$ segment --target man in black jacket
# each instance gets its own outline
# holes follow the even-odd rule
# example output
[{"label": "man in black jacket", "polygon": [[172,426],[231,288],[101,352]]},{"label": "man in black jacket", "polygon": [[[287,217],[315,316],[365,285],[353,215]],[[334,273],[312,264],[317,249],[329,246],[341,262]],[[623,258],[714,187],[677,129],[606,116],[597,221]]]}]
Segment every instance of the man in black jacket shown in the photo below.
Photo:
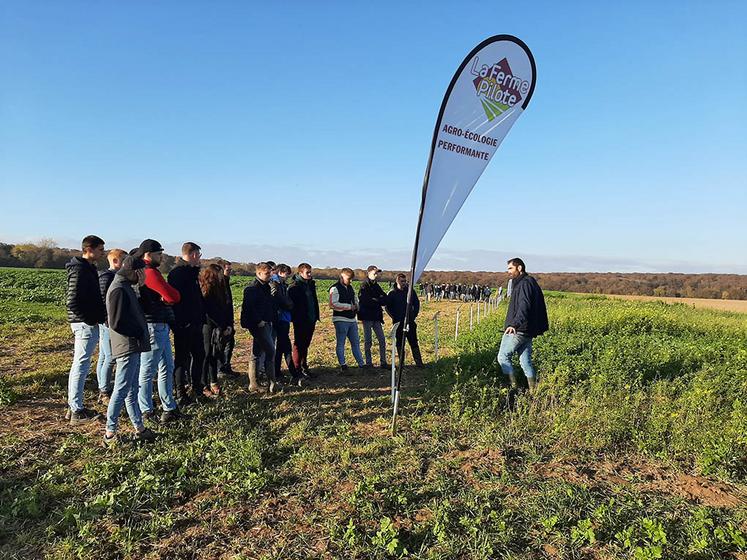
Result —
[{"label": "man in black jacket", "polygon": [[529,390],[533,391],[536,387],[537,381],[535,370],[531,361],[532,339],[548,331],[549,325],[544,297],[541,289],[535,279],[527,274],[524,262],[519,257],[508,260],[508,274],[512,287],[509,305],[505,322],[505,331],[501,341],[498,358],[503,374],[507,376],[512,387],[516,389],[518,385],[511,359],[514,354],[518,354],[520,363],[528,382]]},{"label": "man in black jacket", "polygon": [[[402,345],[402,339],[404,332],[404,323],[407,306],[408,286],[407,279],[405,274],[399,273],[396,278],[395,288],[388,293],[386,309],[394,324],[398,323],[396,334],[397,354],[399,355]],[[424,367],[417,337],[417,327],[416,320],[420,307],[419,300],[417,295],[413,290],[409,318],[409,326],[406,335],[407,340],[413,353],[413,358],[417,367],[422,368]]]},{"label": "man in black jacket", "polygon": [[97,236],[89,235],[82,240],[82,257],[74,257],[66,264],[67,278],[67,294],[66,303],[68,320],[75,338],[73,359],[69,374],[68,391],[69,418],[71,424],[88,422],[99,418],[99,414],[84,407],[84,389],[86,378],[89,372],[92,355],[99,339],[99,324],[106,321],[106,311],[99,287],[98,275],[95,263],[104,255],[104,241]]},{"label": "man in black jacket", "polygon": [[256,374],[260,355],[264,355],[264,369],[269,381],[269,389],[271,393],[275,392],[277,384],[275,374],[275,346],[272,333],[273,322],[277,319],[269,284],[272,268],[268,263],[259,263],[256,267],[256,280],[244,289],[240,323],[242,327],[249,330],[253,337],[252,356],[249,362],[249,391],[259,391]]},{"label": "man in black jacket", "polygon": [[308,350],[312,340],[316,324],[320,319],[319,303],[311,265],[307,263],[301,263],[298,267],[292,283],[288,289],[288,296],[291,300],[293,305],[291,312],[294,336],[292,355],[295,369],[306,377],[313,377],[308,365]]},{"label": "man in black jacket", "polygon": [[174,363],[175,391],[178,404],[183,407],[192,401],[187,395],[187,386],[190,385],[194,396],[202,394],[202,366],[205,357],[202,326],[205,322],[205,313],[198,279],[200,271],[201,247],[195,243],[187,242],[182,245],[181,263],[171,270],[168,276],[168,283],[180,292],[180,301],[172,306],[175,317],[173,328],[174,336]]},{"label": "man in black jacket", "polygon": [[372,330],[376,335],[378,342],[380,357],[380,367],[385,370],[389,368],[387,363],[386,340],[383,328],[384,319],[382,307],[386,305],[387,297],[378,282],[378,278],[382,271],[377,267],[372,265],[367,268],[367,277],[361,284],[359,290],[359,302],[358,319],[362,321],[364,334],[364,353],[366,366],[372,367]]}]

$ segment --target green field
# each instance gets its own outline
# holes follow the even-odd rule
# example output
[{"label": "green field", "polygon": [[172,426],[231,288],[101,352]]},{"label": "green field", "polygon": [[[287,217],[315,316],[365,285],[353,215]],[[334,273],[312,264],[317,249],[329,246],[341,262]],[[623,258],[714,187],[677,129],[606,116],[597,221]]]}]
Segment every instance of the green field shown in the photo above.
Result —
[{"label": "green field", "polygon": [[[192,421],[160,431],[162,437],[151,446],[126,445],[109,451],[100,446],[102,427],[73,428],[62,421],[72,339],[64,314],[64,271],[0,270],[0,557],[5,558],[566,558],[570,559],[745,558],[747,539],[747,316],[674,305],[609,300],[599,296],[546,295],[552,330],[535,342],[534,354],[541,381],[539,392],[510,404],[494,363],[505,307],[453,342],[453,319],[458,305],[447,301],[423,305],[420,341],[432,359],[430,315],[442,312],[442,359],[426,371],[408,370],[398,434],[391,438],[388,429],[390,409],[387,374],[336,377],[328,312],[321,322],[311,360],[321,375],[315,385],[270,396],[248,394],[244,380],[227,382],[224,398],[191,408]],[[250,338],[240,333],[235,368],[244,371]],[[236,306],[247,279],[236,279],[233,284]],[[87,403],[96,393],[94,376],[89,376]]]}]

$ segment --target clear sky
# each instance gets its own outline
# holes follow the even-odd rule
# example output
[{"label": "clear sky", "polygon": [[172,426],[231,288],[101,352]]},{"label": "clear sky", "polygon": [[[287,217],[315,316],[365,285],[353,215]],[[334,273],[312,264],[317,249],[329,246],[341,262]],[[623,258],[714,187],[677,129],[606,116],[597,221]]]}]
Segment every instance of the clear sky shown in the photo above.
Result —
[{"label": "clear sky", "polygon": [[354,2],[0,1],[0,241],[15,242],[50,237],[69,247],[91,232],[102,236],[111,248],[152,236],[174,251],[186,239],[203,244],[204,253],[242,260],[311,261],[313,265],[408,267],[426,162],[437,111],[449,80],[466,54],[483,39],[502,32],[516,35],[530,47],[537,62],[537,86],[530,105],[504,141],[460,213],[429,268],[503,270],[506,257],[525,255],[529,270],[747,272],[747,2]]}]

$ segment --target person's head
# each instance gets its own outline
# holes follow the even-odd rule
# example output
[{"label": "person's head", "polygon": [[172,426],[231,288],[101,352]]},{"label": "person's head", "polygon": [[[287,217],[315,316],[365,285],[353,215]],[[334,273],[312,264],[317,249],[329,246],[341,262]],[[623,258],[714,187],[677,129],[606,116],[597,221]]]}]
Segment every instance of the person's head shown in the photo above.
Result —
[{"label": "person's head", "polygon": [[291,268],[287,265],[282,263],[277,265],[277,274],[281,281],[285,281],[291,273]]},{"label": "person's head", "polygon": [[405,274],[403,273],[399,273],[396,277],[396,283],[397,287],[401,290],[406,288],[407,286],[407,278]]},{"label": "person's head", "polygon": [[271,274],[276,274],[277,272],[277,266],[275,262],[270,260],[265,262],[271,267]]},{"label": "person's head", "polygon": [[211,264],[201,270],[198,279],[201,291],[204,297],[215,295],[222,297],[224,291],[222,287],[223,279],[223,270],[221,266],[216,264]]},{"label": "person's head", "polygon": [[382,271],[376,266],[374,265],[370,265],[367,269],[367,278],[373,281],[377,280],[380,276]]},{"label": "person's head", "polygon": [[230,276],[232,272],[232,263],[229,261],[225,260],[221,260],[218,264],[222,267],[223,273],[226,277]]},{"label": "person's head", "polygon": [[93,235],[90,235],[83,238],[81,245],[82,251],[82,257],[92,263],[98,261],[103,257],[105,244],[104,240],[97,236]]},{"label": "person's head", "polygon": [[117,274],[123,276],[129,283],[136,284],[143,286],[145,282],[145,270],[146,263],[141,257],[132,255],[127,255],[124,259],[120,268],[117,272]]},{"label": "person's head", "polygon": [[305,280],[312,280],[312,268],[310,264],[306,263],[301,263],[297,268],[298,275]]},{"label": "person's head", "polygon": [[117,271],[121,268],[123,262],[127,255],[127,252],[122,249],[115,248],[109,251],[107,255],[107,261],[108,259],[110,269]]},{"label": "person's head", "polygon": [[182,245],[181,258],[191,266],[199,266],[201,257],[201,247],[193,242],[186,242]]},{"label": "person's head", "polygon": [[151,239],[146,239],[139,244],[138,253],[147,263],[151,263],[156,266],[160,265],[162,260],[164,248],[162,246],[158,241]]},{"label": "person's head", "polygon": [[255,272],[257,279],[264,283],[268,282],[272,274],[272,266],[265,262],[263,262],[256,265]]},{"label": "person's head", "polygon": [[507,261],[507,273],[509,278],[512,279],[517,278],[526,272],[525,264],[523,260],[519,258],[512,258]]},{"label": "person's head", "polygon": [[342,284],[347,285],[351,283],[354,273],[352,269],[345,267],[340,271],[340,277]]}]

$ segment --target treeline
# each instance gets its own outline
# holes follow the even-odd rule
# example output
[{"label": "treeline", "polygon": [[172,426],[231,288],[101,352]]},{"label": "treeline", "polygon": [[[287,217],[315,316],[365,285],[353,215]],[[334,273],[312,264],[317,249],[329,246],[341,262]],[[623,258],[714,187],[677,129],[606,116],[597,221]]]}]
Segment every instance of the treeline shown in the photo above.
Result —
[{"label": "treeline", "polygon": [[[545,290],[550,290],[604,294],[639,295],[747,300],[747,275],[723,274],[636,273],[533,273]],[[51,240],[45,240],[37,244],[9,244],[0,242],[0,267],[43,268],[63,268],[70,258],[82,254],[79,250],[60,248]],[[495,287],[506,284],[505,273],[458,271],[426,271],[421,278],[421,282],[440,284],[475,284]],[[238,275],[254,275],[255,263],[233,263],[234,273]],[[319,278],[337,278],[341,268],[317,268],[314,275]],[[161,270],[166,273],[176,265],[177,257],[164,254]],[[383,281],[392,281],[399,271],[383,271]],[[355,276],[361,279],[365,277],[365,271],[357,268]],[[99,264],[99,268],[105,268],[108,264],[104,258]],[[216,261],[220,258],[202,259],[207,263]],[[286,263],[294,267],[299,263]]]}]

